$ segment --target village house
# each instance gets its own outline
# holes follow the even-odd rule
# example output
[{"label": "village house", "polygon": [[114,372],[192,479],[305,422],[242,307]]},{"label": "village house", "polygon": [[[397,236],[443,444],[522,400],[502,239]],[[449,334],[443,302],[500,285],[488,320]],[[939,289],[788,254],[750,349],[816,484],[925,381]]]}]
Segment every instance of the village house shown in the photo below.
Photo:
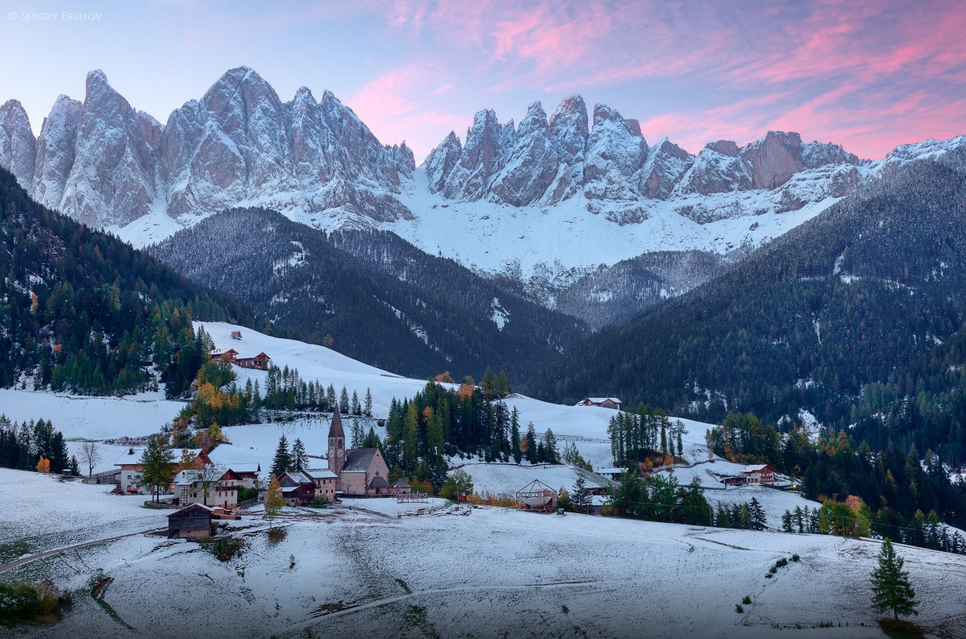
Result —
[{"label": "village house", "polygon": [[608,397],[589,397],[582,400],[576,405],[581,406],[591,406],[602,407],[611,409],[620,410],[622,403],[619,399]]},{"label": "village house", "polygon": [[284,501],[289,506],[297,506],[311,504],[315,498],[315,482],[307,473],[291,470],[283,473],[278,479],[279,484]]},{"label": "village house", "polygon": [[[143,468],[140,461],[144,451],[144,447],[130,447],[114,465],[120,467],[119,480],[119,489],[122,494],[131,494],[150,495],[154,493],[150,486],[140,484]],[[203,464],[210,464],[211,461],[202,449],[188,449],[188,453],[194,460],[195,468]],[[172,466],[178,466],[182,462],[178,456]]]},{"label": "village house", "polygon": [[217,480],[208,484],[206,496],[204,471],[199,469],[187,469],[178,473],[172,482],[172,488],[181,505],[199,503],[209,506],[222,508],[226,510],[234,510],[238,503],[238,490],[244,480],[231,469],[226,469]]},{"label": "village house", "polygon": [[338,476],[337,491],[347,496],[368,496],[389,494],[388,467],[378,448],[355,449],[345,450],[345,435],[338,406],[336,406],[333,415],[328,436],[328,469]]},{"label": "village house", "polygon": [[254,356],[250,357],[241,357],[239,352],[234,349],[229,349],[223,352],[213,352],[210,356],[210,361],[224,361],[241,367],[262,370],[268,370],[271,360],[263,351]]},{"label": "village house", "polygon": [[336,493],[339,477],[327,468],[323,469],[309,469],[304,473],[313,480],[315,488],[315,498],[324,497],[326,502],[331,503],[336,500]]},{"label": "village house", "polygon": [[756,465],[746,466],[742,473],[746,479],[746,483],[755,484],[770,484],[775,482],[775,475],[776,469],[767,463],[763,465]]}]

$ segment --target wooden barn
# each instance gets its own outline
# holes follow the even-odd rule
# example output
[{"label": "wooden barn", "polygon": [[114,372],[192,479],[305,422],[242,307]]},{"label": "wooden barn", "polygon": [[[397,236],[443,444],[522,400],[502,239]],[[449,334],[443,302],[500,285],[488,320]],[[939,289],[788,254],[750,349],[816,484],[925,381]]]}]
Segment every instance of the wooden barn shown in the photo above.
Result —
[{"label": "wooden barn", "polygon": [[206,506],[196,503],[168,515],[168,538],[184,538],[197,540],[202,539],[211,535],[211,524],[214,510]]},{"label": "wooden barn", "polygon": [[253,357],[235,357],[231,362],[241,367],[267,371],[271,360],[264,352],[261,352]]},{"label": "wooden barn", "polygon": [[602,407],[616,410],[620,410],[622,403],[620,399],[609,397],[589,397],[577,403],[578,406],[591,406]]}]

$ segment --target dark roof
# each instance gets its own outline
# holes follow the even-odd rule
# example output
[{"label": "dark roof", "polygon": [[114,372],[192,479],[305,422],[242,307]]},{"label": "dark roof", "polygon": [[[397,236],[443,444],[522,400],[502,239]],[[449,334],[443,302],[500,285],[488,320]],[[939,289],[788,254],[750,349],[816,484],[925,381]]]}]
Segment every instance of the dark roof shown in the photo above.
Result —
[{"label": "dark roof", "polygon": [[335,405],[328,436],[330,438],[345,438],[345,437],[338,405]]},{"label": "dark roof", "polygon": [[379,476],[375,476],[370,482],[370,488],[381,488],[388,487],[388,483],[385,478]]},{"label": "dark roof", "polygon": [[400,478],[400,479],[396,480],[392,485],[392,487],[405,488],[410,488],[411,486],[404,480]]},{"label": "dark roof", "polygon": [[363,449],[352,449],[346,451],[346,459],[342,472],[366,472],[378,450],[377,448],[367,448]]},{"label": "dark roof", "polygon": [[194,510],[201,511],[208,514],[209,517],[213,512],[212,508],[199,503],[195,503],[188,506],[166,516],[170,519],[170,518],[183,516],[190,511]]}]

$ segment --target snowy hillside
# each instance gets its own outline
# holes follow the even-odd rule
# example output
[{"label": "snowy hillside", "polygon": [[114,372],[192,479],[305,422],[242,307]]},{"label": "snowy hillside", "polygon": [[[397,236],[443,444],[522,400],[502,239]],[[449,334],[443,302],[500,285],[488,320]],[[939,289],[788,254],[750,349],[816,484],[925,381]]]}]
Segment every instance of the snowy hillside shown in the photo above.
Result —
[{"label": "snowy hillside", "polygon": [[[73,606],[57,624],[31,626],[30,637],[144,637],[202,635],[214,639],[270,637],[550,637],[776,637],[820,639],[869,639],[886,637],[877,627],[868,580],[879,549],[878,543],[821,536],[726,530],[575,515],[539,515],[492,508],[441,510],[434,504],[414,504],[402,509],[393,502],[371,500],[357,505],[378,510],[386,502],[388,517],[341,508],[302,518],[290,510],[275,523],[287,529],[284,541],[269,544],[266,523],[254,512],[231,524],[230,532],[246,541],[241,555],[223,564],[191,542],[135,535],[44,558],[3,574],[2,578],[49,578],[75,592]],[[93,509],[78,497],[82,488],[92,493],[103,488],[58,483],[54,478],[0,469],[0,500],[13,512],[35,513],[36,493],[61,517],[50,522],[55,531],[78,525],[86,533],[63,538],[62,544],[105,538],[118,529],[118,514],[145,530],[163,518],[163,511],[126,510],[120,498],[92,495]],[[921,604],[917,622],[935,637],[964,638],[962,594],[966,585],[966,558],[899,546]],[[89,595],[91,581],[112,578],[98,602]],[[0,527],[0,544],[20,538],[20,528]],[[418,507],[434,511],[427,515],[398,517],[401,511],[414,514]],[[790,560],[769,579],[769,569],[780,559]],[[33,490],[19,489],[26,475]],[[148,517],[133,521],[136,511]],[[744,596],[751,600],[736,611]]]}]

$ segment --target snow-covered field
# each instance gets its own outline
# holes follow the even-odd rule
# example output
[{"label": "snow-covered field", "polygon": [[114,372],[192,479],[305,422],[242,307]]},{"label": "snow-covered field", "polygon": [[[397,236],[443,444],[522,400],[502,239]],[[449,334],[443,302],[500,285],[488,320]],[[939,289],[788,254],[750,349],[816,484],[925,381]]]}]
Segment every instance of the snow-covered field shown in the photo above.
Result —
[{"label": "snow-covered field", "polygon": [[[277,546],[267,542],[267,524],[254,513],[233,524],[232,533],[247,542],[243,555],[223,564],[192,542],[137,535],[48,557],[0,575],[0,579],[48,576],[74,592],[74,604],[59,624],[0,630],[0,636],[99,638],[202,636],[211,638],[314,637],[748,637],[884,638],[876,626],[868,582],[879,544],[821,536],[723,530],[575,515],[540,515],[494,508],[454,509],[441,503],[401,505],[385,499],[354,501],[351,505],[387,513],[388,517],[350,509],[326,509],[306,516],[284,515],[275,523],[289,532]],[[966,558],[899,546],[921,603],[917,622],[939,637],[966,637]],[[115,529],[114,509],[89,509],[75,493],[79,486],[16,471],[3,471],[3,485],[13,484],[11,473],[47,483],[39,488],[64,521],[80,518],[94,539],[98,528]],[[35,490],[3,489],[4,508],[39,514]],[[112,579],[100,604],[91,598],[88,583],[100,571]],[[769,567],[794,553],[802,557],[766,579]],[[753,601],[739,614],[735,607],[746,595]],[[123,509],[124,516],[132,517],[136,509]]]}]

